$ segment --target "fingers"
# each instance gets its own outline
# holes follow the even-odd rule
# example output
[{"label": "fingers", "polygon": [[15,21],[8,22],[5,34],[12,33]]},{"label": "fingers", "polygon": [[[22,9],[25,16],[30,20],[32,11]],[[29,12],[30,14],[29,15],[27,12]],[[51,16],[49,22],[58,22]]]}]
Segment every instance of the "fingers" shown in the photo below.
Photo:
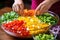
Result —
[{"label": "fingers", "polygon": [[19,8],[20,15],[23,15],[24,6],[25,5],[21,4],[20,3]]},{"label": "fingers", "polygon": [[13,4],[12,8],[14,12],[15,10],[16,12],[20,10],[23,10],[24,9],[24,5],[22,4]]},{"label": "fingers", "polygon": [[20,9],[23,10],[24,9],[24,5],[22,4],[20,4]]},{"label": "fingers", "polygon": [[42,11],[41,11],[43,4],[41,4],[36,8],[35,13],[37,15],[41,15]]},{"label": "fingers", "polygon": [[16,5],[16,11],[19,11],[19,5]]},{"label": "fingers", "polygon": [[18,13],[20,15],[22,15],[23,14],[24,6],[23,4],[13,4],[12,8],[13,10],[14,11]]},{"label": "fingers", "polygon": [[48,9],[44,4],[42,7],[41,5],[40,12],[42,15],[43,13],[48,11]]},{"label": "fingers", "polygon": [[12,7],[13,11],[19,11],[19,5],[13,5]]},{"label": "fingers", "polygon": [[46,12],[48,11],[48,9],[52,6],[50,5],[44,1],[44,2],[41,3],[36,9],[36,15],[41,15]]}]

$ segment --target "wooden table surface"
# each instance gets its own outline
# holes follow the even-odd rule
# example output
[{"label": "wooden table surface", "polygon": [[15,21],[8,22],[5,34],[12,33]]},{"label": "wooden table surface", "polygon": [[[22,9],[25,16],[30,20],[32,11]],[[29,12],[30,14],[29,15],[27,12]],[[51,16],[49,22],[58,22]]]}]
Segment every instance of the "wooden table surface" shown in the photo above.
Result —
[{"label": "wooden table surface", "polygon": [[[1,28],[0,26],[0,40],[34,40],[31,38],[27,38],[29,39],[24,38],[26,39],[20,38],[13,37],[5,33]],[[6,7],[2,9],[0,9],[0,15],[1,15],[6,12],[8,12],[12,10],[10,7]],[[59,23],[60,25],[60,22]],[[60,40],[60,39],[59,38],[59,40]]]}]

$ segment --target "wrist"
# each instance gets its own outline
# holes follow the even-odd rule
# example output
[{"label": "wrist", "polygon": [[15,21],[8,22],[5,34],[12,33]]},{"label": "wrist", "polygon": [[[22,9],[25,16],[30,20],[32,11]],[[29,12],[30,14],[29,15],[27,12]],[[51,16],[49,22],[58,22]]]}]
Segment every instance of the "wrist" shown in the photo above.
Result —
[{"label": "wrist", "polygon": [[18,1],[23,1],[21,0],[14,0],[15,2]]},{"label": "wrist", "polygon": [[44,0],[46,1],[52,4],[53,4],[59,1],[60,0]]},{"label": "wrist", "polygon": [[14,0],[15,4],[16,3],[22,4],[24,2],[21,0]]},{"label": "wrist", "polygon": [[59,1],[60,0],[52,0],[51,2],[55,3]]}]

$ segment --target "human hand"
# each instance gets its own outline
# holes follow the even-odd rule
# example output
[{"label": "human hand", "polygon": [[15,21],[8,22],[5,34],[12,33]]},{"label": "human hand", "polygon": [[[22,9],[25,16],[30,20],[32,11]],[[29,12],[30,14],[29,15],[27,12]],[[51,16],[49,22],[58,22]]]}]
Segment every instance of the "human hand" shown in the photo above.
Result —
[{"label": "human hand", "polygon": [[24,5],[22,1],[23,0],[15,0],[15,1],[12,7],[13,11],[19,12],[23,11],[24,7]]},{"label": "human hand", "polygon": [[46,0],[43,1],[43,2],[39,4],[35,11],[36,11],[36,15],[39,15],[43,14],[43,13],[48,11],[49,9],[56,1]]}]

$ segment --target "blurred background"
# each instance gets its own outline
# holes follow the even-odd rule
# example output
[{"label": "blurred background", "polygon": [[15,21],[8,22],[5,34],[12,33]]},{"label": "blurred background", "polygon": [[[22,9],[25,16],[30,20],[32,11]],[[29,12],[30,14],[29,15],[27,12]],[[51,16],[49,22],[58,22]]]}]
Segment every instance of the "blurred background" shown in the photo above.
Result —
[{"label": "blurred background", "polygon": [[[12,7],[12,6],[14,2],[14,0],[0,0],[0,9],[4,7]],[[31,2],[31,0],[23,0],[24,3],[27,8],[30,8]]]}]

